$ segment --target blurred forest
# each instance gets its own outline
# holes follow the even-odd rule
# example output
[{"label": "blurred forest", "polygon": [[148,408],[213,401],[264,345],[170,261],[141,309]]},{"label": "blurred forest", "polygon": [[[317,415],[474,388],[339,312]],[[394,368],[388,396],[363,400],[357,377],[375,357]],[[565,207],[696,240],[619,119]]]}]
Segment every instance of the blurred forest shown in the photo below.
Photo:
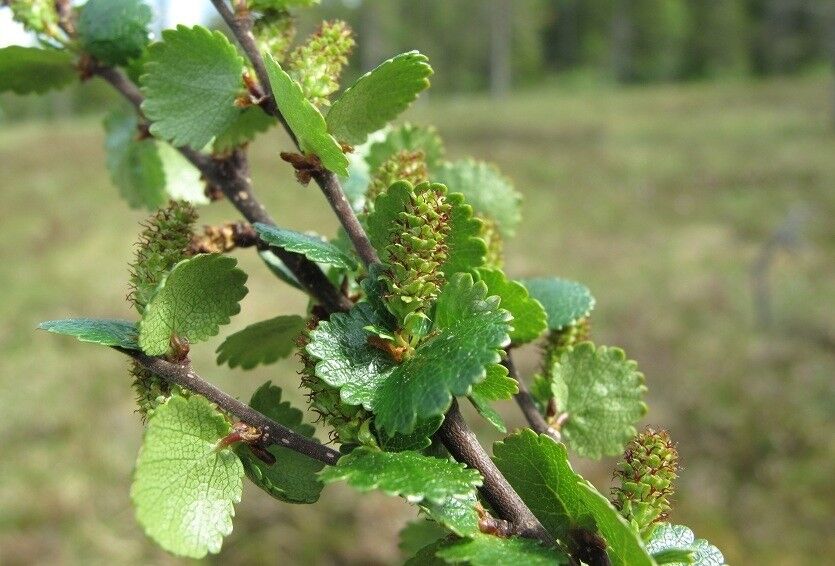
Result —
[{"label": "blurred forest", "polygon": [[[299,41],[324,18],[343,18],[354,27],[359,46],[343,84],[395,53],[416,48],[427,54],[435,70],[433,85],[406,116],[414,122],[437,125],[452,160],[470,156],[495,162],[524,195],[522,227],[506,247],[508,273],[515,277],[552,274],[586,282],[599,300],[593,318],[595,342],[622,346],[647,376],[650,425],[669,427],[686,465],[671,517],[720,547],[730,564],[823,565],[835,551],[832,533],[835,492],[835,166],[835,0],[324,0],[300,20]],[[0,459],[0,564],[182,564],[147,541],[133,517],[128,492],[141,430],[123,359],[92,347],[34,332],[38,321],[80,315],[122,318],[132,316],[124,299],[133,240],[147,211],[128,209],[107,176],[101,118],[118,100],[101,80],[40,97],[0,96],[0,289],[0,402],[7,457]],[[402,501],[379,494],[361,496],[339,486],[326,489],[319,506],[283,506],[249,488],[237,510],[236,529],[212,564],[394,564],[402,562],[396,533],[414,514]],[[276,131],[251,144],[254,186],[269,210],[288,228],[334,234],[336,223],[318,191],[300,187],[277,154],[288,142]],[[247,249],[235,255],[250,274],[248,297],[229,332],[270,316],[303,311],[306,299],[288,288],[278,287]],[[195,349],[195,363],[213,382],[244,399],[267,378],[286,386],[291,399],[300,405],[295,359],[245,372],[216,367],[212,352],[219,339]],[[573,463],[604,492],[610,483],[613,458],[595,462],[578,459]],[[238,218],[228,202],[201,208],[201,222],[208,224]],[[518,363],[525,377],[538,370],[539,350],[521,350]],[[515,405],[500,407],[511,428],[524,425]],[[176,0],[149,0],[162,15]],[[485,446],[496,436],[481,428]]]}]

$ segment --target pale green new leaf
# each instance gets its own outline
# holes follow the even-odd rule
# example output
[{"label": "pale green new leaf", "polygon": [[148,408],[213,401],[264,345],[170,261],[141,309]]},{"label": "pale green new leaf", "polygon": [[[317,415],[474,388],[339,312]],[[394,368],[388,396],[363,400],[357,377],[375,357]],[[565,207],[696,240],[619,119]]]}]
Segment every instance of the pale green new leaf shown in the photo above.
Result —
[{"label": "pale green new leaf", "polygon": [[471,536],[480,532],[478,513],[475,508],[478,502],[475,493],[463,498],[456,498],[450,497],[439,503],[425,502],[421,505],[421,509],[425,511],[431,519],[442,525],[460,537]]},{"label": "pale green new leaf", "polygon": [[216,553],[220,550],[223,537],[231,533],[234,504],[241,500],[243,469],[240,460],[230,449],[215,450],[216,445],[230,430],[229,422],[203,397],[192,395],[188,399],[175,395],[155,410],[149,422],[138,458],[131,493],[137,519],[148,535],[164,549],[176,555],[201,559],[207,552]]},{"label": "pale green new leaf", "polygon": [[78,36],[83,49],[105,65],[123,65],[140,55],[148,42],[149,26],[153,15],[150,7],[142,0],[88,0],[80,9],[77,27]]},{"label": "pale green new leaf", "polygon": [[356,489],[363,492],[378,489],[390,495],[402,496],[412,503],[418,503],[424,500],[435,503],[443,502],[448,498],[464,498],[473,494],[476,488],[482,484],[482,479],[478,472],[454,461],[426,456],[413,451],[397,452],[386,452],[366,447],[359,447],[347,455],[341,457],[337,465],[325,468],[320,475],[323,481],[330,483],[343,480]]},{"label": "pale green new leaf", "polygon": [[[235,449],[250,480],[273,497],[285,502],[309,504],[317,501],[323,486],[318,476],[319,471],[324,467],[323,463],[292,450],[275,444],[266,449],[276,457],[276,464],[269,465],[257,458],[247,446],[239,444]],[[250,406],[277,422],[302,435],[312,438],[315,431],[314,426],[303,423],[303,413],[282,399],[282,390],[268,381],[256,390],[250,402]]]},{"label": "pale green new leaf", "polygon": [[470,274],[456,274],[442,290],[438,298],[433,330],[436,334],[418,347],[412,358],[397,366],[381,384],[374,400],[375,423],[390,436],[396,432],[407,433],[412,431],[417,420],[445,413],[454,397],[469,394],[473,385],[483,380],[486,374],[486,366],[500,361],[500,350],[509,343],[509,314],[499,307],[496,298],[486,296],[486,288],[482,282],[475,283]]},{"label": "pale green new leaf", "polygon": [[69,319],[46,321],[39,324],[37,328],[58,334],[72,336],[83,342],[88,342],[108,346],[113,346],[131,350],[140,350],[137,342],[138,334],[136,323],[131,321],[103,319],[77,318]]},{"label": "pale green new leaf", "polygon": [[165,171],[157,149],[157,143],[151,138],[139,140],[135,112],[117,112],[110,113],[104,122],[106,134],[105,138],[106,164],[112,181],[128,204],[133,208],[142,207],[156,210],[167,202]]},{"label": "pale green new leaf", "polygon": [[581,529],[599,533],[607,543],[607,553],[614,566],[653,566],[653,562],[636,532],[604,496],[572,469],[568,461],[566,447],[545,435],[537,435],[529,429],[522,430],[494,444],[494,461],[499,469],[547,530],[559,540],[570,541],[572,530]]},{"label": "pale green new leaf", "polygon": [[506,432],[506,426],[502,417],[491,405],[491,401],[510,399],[518,392],[518,385],[516,381],[508,376],[507,368],[498,364],[488,365],[485,379],[474,385],[469,397],[474,406],[481,416],[502,432]]},{"label": "pale green new leaf", "polygon": [[302,233],[261,223],[255,223],[254,227],[262,240],[267,243],[289,251],[301,254],[313,261],[352,270],[356,269],[357,265],[356,261],[341,248],[317,236]]},{"label": "pale green new leaf", "polygon": [[590,342],[582,342],[564,353],[554,367],[552,389],[558,410],[568,414],[568,419],[560,430],[568,444],[580,455],[592,458],[621,454],[627,442],[636,434],[635,424],[647,411],[643,396],[646,390],[643,374],[637,371],[637,364],[625,357],[623,350],[616,348],[596,347]]},{"label": "pale green new leaf", "polygon": [[220,326],[228,323],[231,317],[240,311],[239,301],[247,294],[245,284],[247,277],[244,272],[236,268],[237,259],[217,254],[202,254],[179,262],[162,281],[156,293],[147,305],[139,325],[139,344],[147,355],[164,355],[169,351],[171,336],[176,335],[194,344],[217,334]]},{"label": "pale green new leaf", "polygon": [[215,138],[213,145],[213,152],[223,154],[252,141],[258,134],[264,132],[277,123],[276,119],[265,112],[258,106],[251,106],[243,110],[232,124]]},{"label": "pale green new leaf", "polygon": [[295,315],[289,316],[280,316],[253,324],[229,336],[216,350],[218,366],[228,362],[230,368],[240,367],[244,369],[251,369],[260,364],[268,365],[288,356],[292,353],[295,345],[295,340],[305,326],[305,321],[302,317]]},{"label": "pale green new leaf", "polygon": [[206,182],[201,178],[201,172],[176,149],[166,142],[156,141],[156,147],[160,157],[165,175],[165,189],[171,200],[184,200],[196,205],[204,205],[210,203],[205,193]]},{"label": "pale green new leaf", "polygon": [[432,171],[443,157],[445,152],[443,143],[435,128],[431,126],[417,126],[409,123],[405,123],[386,132],[382,140],[370,144],[366,158],[370,171],[374,171],[390,157],[396,153],[404,150],[413,151],[422,151],[428,168]]},{"label": "pale green new leaf", "polygon": [[584,318],[589,316],[595,305],[595,300],[586,286],[576,282],[554,277],[524,279],[522,282],[527,288],[531,296],[538,300],[544,307],[548,316],[548,329],[553,330],[560,330]]},{"label": "pale green new leaf", "polygon": [[142,76],[142,90],[146,97],[142,107],[145,114],[152,122],[150,129],[153,134],[178,146],[187,145],[195,149],[202,149],[215,137],[226,131],[238,118],[242,111],[235,104],[235,99],[243,90],[242,74],[243,62],[236,49],[222,33],[197,26],[190,28],[180,25],[176,29],[162,31],[162,41],[151,45],[145,65],[146,74]]},{"label": "pale green new leaf", "polygon": [[442,545],[441,549],[436,552],[436,556],[443,558],[447,563],[457,564],[464,563],[474,566],[551,566],[568,563],[568,557],[563,553],[555,549],[546,547],[534,540],[519,537],[505,538],[484,534],[474,534],[472,538],[464,539]]},{"label": "pale green new leaf", "polygon": [[18,94],[43,93],[50,90],[64,87],[78,78],[78,71],[74,68],[72,55],[66,51],[17,46],[0,47],[0,93],[9,91]]},{"label": "pale green new leaf", "polygon": [[287,123],[297,139],[302,151],[316,154],[324,167],[343,177],[348,175],[348,160],[337,141],[328,133],[325,119],[304,95],[299,84],[286,73],[272,55],[265,52],[264,59],[274,97]]},{"label": "pale green new leaf", "polygon": [[547,315],[541,303],[529,295],[528,291],[521,283],[508,279],[502,270],[482,268],[478,270],[479,277],[487,286],[489,295],[499,296],[501,300],[501,307],[509,311],[513,317],[511,339],[514,344],[523,344],[537,339],[547,328]]},{"label": "pale green new leaf", "polygon": [[433,179],[448,186],[450,191],[462,193],[473,208],[476,215],[494,220],[503,236],[512,236],[521,220],[521,195],[513,186],[509,179],[503,176],[494,165],[470,159],[451,162],[443,162],[433,173]]},{"label": "pale green new leaf", "polygon": [[361,77],[334,101],[327,115],[328,131],[339,140],[354,145],[363,143],[371,133],[381,128],[400,114],[415,100],[420,92],[429,87],[429,77],[433,72],[427,57],[414,50],[391,58]]},{"label": "pale green new leaf", "polygon": [[[647,549],[653,556],[658,564],[666,564],[674,566],[685,566],[689,564],[696,566],[722,566],[726,563],[720,550],[703,539],[696,539],[692,530],[683,525],[673,525],[662,521],[654,526],[646,543]],[[689,556],[689,560],[681,559],[685,556]]]}]

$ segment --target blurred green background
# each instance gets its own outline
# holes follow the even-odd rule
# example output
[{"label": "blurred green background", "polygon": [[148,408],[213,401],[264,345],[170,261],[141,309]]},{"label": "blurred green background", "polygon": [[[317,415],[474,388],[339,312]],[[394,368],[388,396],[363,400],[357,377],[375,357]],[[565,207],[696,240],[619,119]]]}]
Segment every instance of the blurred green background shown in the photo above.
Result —
[{"label": "blurred green background", "polygon": [[[720,546],[730,564],[820,564],[835,551],[831,534],[835,501],[835,181],[835,89],[829,69],[834,30],[829,3],[797,0],[725,1],[598,1],[384,2],[326,2],[304,18],[303,27],[322,17],[343,16],[355,26],[360,46],[354,73],[399,50],[416,47],[427,52],[437,72],[431,93],[408,113],[412,121],[437,124],[451,158],[471,156],[495,161],[523,193],[525,222],[507,247],[507,269],[514,277],[555,274],[585,282],[598,298],[592,329],[597,343],[622,346],[647,375],[650,411],[645,422],[672,430],[685,465],[671,518]],[[71,316],[132,317],[125,299],[133,241],[146,212],[129,210],[110,183],[104,164],[101,110],[115,101],[103,84],[91,83],[40,99],[0,96],[0,289],[1,436],[6,446],[0,464],[0,564],[179,564],[154,547],[134,522],[128,491],[141,433],[124,360],[112,352],[34,331],[38,321]],[[362,496],[332,485],[314,507],[289,507],[248,488],[221,555],[207,563],[398,564],[397,530],[415,514],[404,502],[377,494]],[[288,141],[274,131],[251,145],[254,186],[275,217],[287,227],[333,234],[336,224],[316,187],[301,188],[278,156]],[[302,312],[306,299],[270,276],[251,252],[236,253],[249,275],[250,293],[227,331],[279,314]],[[218,368],[213,362],[218,338],[193,349],[196,368],[224,388],[244,399],[267,378],[284,385],[301,404],[296,366],[290,361],[248,372]],[[575,465],[605,493],[614,461],[577,461]],[[221,202],[200,211],[205,224],[238,218],[229,203]],[[528,376],[538,367],[537,347],[523,350],[520,367]],[[500,407],[512,427],[524,424],[512,402]],[[485,427],[482,438],[488,444],[497,436]]]}]

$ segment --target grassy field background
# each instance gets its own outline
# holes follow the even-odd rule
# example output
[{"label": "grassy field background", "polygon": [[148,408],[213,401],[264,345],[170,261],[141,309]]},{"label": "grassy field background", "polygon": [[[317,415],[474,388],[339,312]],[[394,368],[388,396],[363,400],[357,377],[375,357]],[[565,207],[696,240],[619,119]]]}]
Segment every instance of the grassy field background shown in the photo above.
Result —
[{"label": "grassy field background", "polygon": [[[835,551],[832,539],[835,396],[835,138],[827,111],[828,82],[822,77],[766,82],[569,91],[549,87],[521,93],[502,103],[484,98],[432,99],[412,111],[411,119],[438,124],[452,158],[471,155],[497,162],[525,195],[525,220],[516,239],[507,243],[509,273],[518,276],[556,274],[586,282],[599,300],[592,322],[597,343],[623,346],[648,377],[650,412],[645,422],[668,427],[679,444],[685,467],[672,517],[721,547],[730,564],[810,564]],[[125,298],[127,268],[142,212],[128,210],[107,178],[98,119],[5,126],[0,129],[0,290],[0,354],[3,457],[0,461],[0,564],[92,564],[179,563],[154,548],[134,521],[128,495],[131,471],[141,434],[123,358],[110,351],[34,331],[38,321],[69,316],[131,317]],[[226,542],[218,563],[389,564],[400,561],[396,532],[414,514],[404,502],[380,495],[359,497],[337,486],[326,489],[318,506],[294,507],[274,502],[249,488],[237,510],[234,534]],[[253,144],[254,184],[275,217],[288,227],[333,233],[335,226],[316,187],[299,188],[277,154],[287,143],[276,133]],[[275,283],[250,252],[237,254],[249,274],[249,295],[228,331],[277,314],[301,312],[304,297]],[[799,245],[778,251],[770,275],[774,323],[768,330],[756,327],[749,271],[764,244],[791,213]],[[245,399],[266,378],[293,388],[298,383],[293,362],[246,372],[217,368],[212,359],[218,339],[195,348],[195,366],[223,387]],[[602,491],[608,490],[613,460],[575,462]],[[207,208],[201,220],[208,223],[237,217],[226,202]],[[527,349],[520,365],[529,374],[537,367],[537,348]],[[501,407],[512,426],[522,423],[511,403]],[[485,443],[496,437],[485,429]]]}]

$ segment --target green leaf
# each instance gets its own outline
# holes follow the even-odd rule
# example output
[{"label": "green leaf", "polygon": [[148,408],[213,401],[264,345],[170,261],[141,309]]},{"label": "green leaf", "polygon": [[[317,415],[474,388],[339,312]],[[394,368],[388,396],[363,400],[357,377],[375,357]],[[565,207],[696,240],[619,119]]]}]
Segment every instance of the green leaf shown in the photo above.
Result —
[{"label": "green leaf", "polygon": [[443,546],[436,554],[448,563],[465,563],[475,566],[493,566],[497,565],[508,566],[550,566],[569,563],[568,557],[555,549],[545,547],[536,541],[519,537],[505,538],[484,534],[478,534],[468,539],[463,539]]},{"label": "green leaf", "polygon": [[142,447],[139,453],[131,495],[137,518],[148,536],[170,553],[191,558],[202,558],[207,552],[216,553],[220,550],[223,537],[231,533],[234,504],[241,500],[243,468],[237,456],[229,449],[216,450],[217,442],[230,432],[230,424],[206,399],[193,394],[188,399],[175,395],[155,410],[149,422]]},{"label": "green leaf", "polygon": [[448,259],[440,268],[448,278],[454,273],[466,272],[484,265],[487,252],[486,243],[480,237],[482,222],[472,216],[472,207],[464,201],[464,196],[459,193],[449,193],[446,200],[452,207],[449,215],[450,229],[447,239]]},{"label": "green leaf", "polygon": [[289,251],[299,253],[313,261],[336,266],[349,270],[355,270],[357,265],[356,261],[339,247],[319,237],[276,227],[261,223],[257,223],[253,225],[261,239],[267,243]]},{"label": "green leaf", "polygon": [[425,502],[420,506],[433,520],[442,525],[457,535],[463,537],[480,533],[479,519],[476,507],[478,501],[475,493],[463,498],[456,498],[450,497],[439,503]]},{"label": "green leaf", "polygon": [[427,166],[432,171],[442,158],[445,151],[441,140],[435,128],[430,126],[418,126],[407,123],[386,132],[384,139],[371,144],[366,158],[370,171],[374,171],[382,165],[389,157],[402,150],[415,151],[419,150],[424,153]]},{"label": "green leaf", "polygon": [[163,41],[150,45],[145,66],[146,73],[142,78],[142,90],[146,97],[142,107],[145,114],[152,122],[150,129],[153,134],[178,146],[187,145],[195,149],[202,149],[215,137],[226,131],[239,117],[241,110],[235,106],[235,99],[243,90],[242,74],[243,62],[236,49],[222,33],[197,26],[190,28],[180,25],[174,30],[163,30],[162,35]]},{"label": "green leaf", "polygon": [[114,346],[131,350],[140,350],[137,342],[138,332],[135,323],[131,321],[103,319],[75,318],[77,319],[69,319],[46,321],[39,324],[38,328],[53,333],[72,336],[83,342],[88,342],[108,346]]},{"label": "green leaf", "polygon": [[156,141],[156,147],[160,157],[165,175],[165,188],[170,199],[186,201],[196,205],[204,205],[209,203],[205,190],[206,183],[201,177],[201,172],[176,149],[166,142]]},{"label": "green leaf", "polygon": [[409,555],[416,553],[425,546],[434,542],[448,535],[448,531],[444,527],[433,521],[425,520],[415,520],[409,522],[399,533],[399,540],[398,547],[404,554]]},{"label": "green leaf", "polygon": [[481,476],[476,470],[468,469],[462,464],[449,460],[430,457],[412,451],[398,452],[386,452],[366,447],[359,447],[347,455],[341,457],[337,465],[326,468],[319,475],[327,484],[343,480],[356,489],[363,492],[378,489],[390,495],[402,496],[412,503],[418,503],[425,500],[436,503],[442,502],[451,497],[463,498],[471,495],[482,482]]},{"label": "green leaf", "polygon": [[437,551],[443,546],[444,540],[438,540],[423,547],[419,551],[404,562],[404,566],[444,566],[447,562],[436,556]]},{"label": "green leaf", "polygon": [[516,344],[523,344],[537,339],[547,328],[547,315],[541,303],[531,296],[525,286],[516,281],[509,280],[501,270],[482,268],[478,270],[479,277],[487,286],[489,295],[499,296],[501,300],[501,307],[509,311],[513,317],[513,329],[510,334],[512,342]]},{"label": "green leaf", "polygon": [[655,525],[651,532],[646,545],[648,550],[653,556],[658,564],[667,564],[675,566],[684,566],[690,564],[697,566],[722,566],[726,563],[720,550],[703,539],[696,539],[694,533],[686,526],[662,522]]},{"label": "green leaf", "polygon": [[217,348],[217,364],[221,365],[228,362],[230,368],[234,368],[239,366],[243,369],[251,369],[260,364],[267,365],[275,362],[281,358],[285,358],[293,352],[295,345],[295,340],[305,326],[305,321],[302,317],[295,315],[289,316],[280,316],[253,324],[227,337],[225,341]]},{"label": "green leaf", "polygon": [[[271,445],[267,450],[277,458],[274,465],[267,464],[255,456],[246,445],[238,445],[235,449],[250,480],[259,487],[274,497],[284,502],[309,504],[317,501],[323,486],[317,474],[324,467],[323,463],[292,450],[276,445]],[[268,381],[255,392],[250,402],[250,406],[279,423],[302,435],[312,438],[315,430],[313,426],[303,423],[303,413],[282,399],[282,390]]]},{"label": "green leaf", "polygon": [[202,254],[179,262],[162,281],[157,292],[146,306],[139,328],[139,344],[147,355],[165,355],[169,350],[171,337],[175,334],[193,344],[218,334],[220,326],[229,323],[230,317],[240,311],[239,301],[246,295],[246,274],[236,267],[237,261],[233,258],[217,254]]},{"label": "green leaf", "polygon": [[481,416],[502,432],[506,432],[506,426],[500,414],[491,407],[491,401],[510,399],[518,390],[518,385],[516,381],[508,376],[507,368],[498,364],[494,364],[487,367],[486,377],[482,382],[475,384],[469,397],[474,406]]},{"label": "green leaf", "polygon": [[397,366],[379,387],[374,400],[375,423],[390,435],[396,432],[407,433],[412,431],[417,420],[445,413],[454,396],[468,395],[473,384],[482,381],[486,374],[485,367],[500,361],[500,350],[509,343],[508,313],[498,307],[498,301],[493,297],[486,297],[486,288],[483,283],[475,283],[470,274],[456,274],[443,289],[438,298],[433,330],[437,334],[418,346],[412,358]]},{"label": "green leaf", "polygon": [[501,233],[506,236],[512,236],[521,220],[521,213],[520,209],[521,195],[507,178],[502,175],[496,167],[491,164],[470,159],[442,163],[433,173],[433,180],[447,185],[451,191],[462,193],[477,215],[494,220],[497,224]]},{"label": "green leaf", "polygon": [[355,145],[365,142],[369,134],[381,128],[400,114],[415,100],[420,92],[430,86],[428,78],[433,72],[428,63],[428,58],[415,50],[392,57],[358,79],[352,86],[345,90],[333,104],[327,115],[328,131],[339,140]]},{"label": "green leaf", "polygon": [[568,443],[580,455],[592,458],[621,454],[626,444],[636,433],[635,424],[646,412],[647,408],[642,399],[646,390],[643,374],[637,371],[635,361],[627,360],[624,351],[618,348],[596,347],[590,342],[583,342],[566,351],[554,367],[552,389],[558,410],[568,413],[568,419],[560,430]]},{"label": "green leaf", "polygon": [[106,137],[105,138],[106,162],[113,184],[119,188],[121,194],[132,208],[142,207],[156,209],[164,205],[168,199],[165,188],[165,174],[155,141],[150,138],[139,140],[137,126],[138,122],[135,113],[121,112],[117,111],[109,114],[105,120]]},{"label": "green leaf", "polygon": [[439,415],[418,421],[413,432],[409,434],[402,434],[398,433],[389,438],[386,434],[378,434],[377,440],[379,447],[385,451],[392,452],[396,452],[408,450],[413,450],[420,451],[430,446],[432,442],[432,436],[440,427],[444,419],[444,415]]},{"label": "green leaf", "polygon": [[265,112],[258,106],[252,106],[244,109],[230,126],[216,137],[213,144],[214,153],[225,153],[250,142],[260,133],[264,132],[277,123],[276,119]]},{"label": "green leaf", "polygon": [[533,298],[537,299],[544,307],[548,316],[548,329],[553,330],[560,330],[575,323],[579,320],[589,316],[595,305],[595,300],[587,287],[579,283],[554,277],[523,279],[522,281]]},{"label": "green leaf", "polygon": [[316,154],[324,167],[343,177],[348,175],[348,160],[337,141],[328,133],[324,117],[305,97],[298,83],[285,72],[271,54],[264,52],[264,59],[274,97],[287,123],[299,142],[302,151]]},{"label": "green leaf", "polygon": [[18,94],[43,93],[49,90],[61,88],[72,82],[78,78],[78,73],[73,64],[73,58],[69,52],[50,49],[43,49],[31,47],[11,46],[0,49],[0,92],[10,91]]},{"label": "green leaf", "polygon": [[82,7],[78,18],[77,31],[82,48],[105,65],[124,65],[131,59],[140,56],[148,42],[149,26],[153,15],[150,7],[141,0],[88,0]]},{"label": "green leaf", "polygon": [[638,535],[604,496],[573,470],[568,462],[566,448],[546,435],[537,435],[529,429],[522,430],[494,444],[494,461],[502,473],[547,530],[559,540],[570,541],[573,529],[582,529],[600,533],[607,543],[607,553],[615,566],[652,566],[653,562],[643,545]]}]

